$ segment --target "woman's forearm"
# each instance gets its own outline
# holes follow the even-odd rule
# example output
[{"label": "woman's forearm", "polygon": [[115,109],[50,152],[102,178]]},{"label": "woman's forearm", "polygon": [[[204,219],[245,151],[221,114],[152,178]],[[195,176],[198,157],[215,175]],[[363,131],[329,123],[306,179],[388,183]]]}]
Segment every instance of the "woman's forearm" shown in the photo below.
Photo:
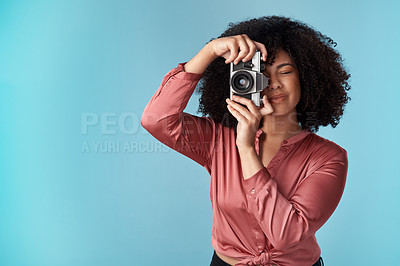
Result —
[{"label": "woman's forearm", "polygon": [[202,74],[208,66],[213,60],[217,58],[212,51],[211,47],[207,44],[189,61],[184,65],[184,68],[185,72],[200,74]]},{"label": "woman's forearm", "polygon": [[245,180],[251,177],[260,170],[264,167],[264,166],[257,153],[256,152],[255,148],[247,148],[249,149],[239,150],[241,161],[243,176]]}]

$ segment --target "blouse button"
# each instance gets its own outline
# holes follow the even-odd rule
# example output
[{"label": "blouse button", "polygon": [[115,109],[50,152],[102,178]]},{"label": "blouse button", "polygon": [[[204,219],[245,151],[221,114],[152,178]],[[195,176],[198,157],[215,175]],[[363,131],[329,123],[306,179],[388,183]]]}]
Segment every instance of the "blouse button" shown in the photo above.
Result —
[{"label": "blouse button", "polygon": [[287,148],[284,148],[282,149],[285,154],[287,152]]},{"label": "blouse button", "polygon": [[249,192],[252,194],[256,193],[255,192],[255,189],[253,189]]},{"label": "blouse button", "polygon": [[287,141],[285,140],[282,142],[285,144],[287,144]]}]

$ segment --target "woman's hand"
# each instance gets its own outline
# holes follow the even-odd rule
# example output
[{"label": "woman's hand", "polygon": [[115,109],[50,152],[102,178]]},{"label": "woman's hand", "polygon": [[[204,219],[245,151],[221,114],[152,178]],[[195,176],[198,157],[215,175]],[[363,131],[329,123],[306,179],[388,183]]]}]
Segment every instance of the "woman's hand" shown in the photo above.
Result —
[{"label": "woman's hand", "polygon": [[227,64],[233,62],[236,64],[242,60],[245,62],[251,59],[254,55],[257,49],[261,51],[263,60],[266,61],[267,57],[267,51],[265,47],[262,43],[256,42],[251,40],[246,34],[232,36],[219,38],[212,41],[205,45],[201,51],[188,62],[184,65],[184,70],[189,73],[196,73],[198,74],[203,73],[210,63],[218,57],[222,57],[226,59],[225,63]]},{"label": "woman's hand", "polygon": [[244,63],[245,62],[250,60],[254,55],[257,50],[260,50],[262,55],[263,60],[266,61],[267,57],[267,51],[265,47],[262,43],[256,42],[252,40],[245,34],[219,38],[214,40],[207,44],[215,57],[222,57],[226,59],[225,63],[227,64],[233,61],[235,65],[239,63],[242,59]]},{"label": "woman's hand", "polygon": [[[263,97],[263,107],[257,107],[252,100],[239,96],[233,96],[233,101],[228,98],[226,100],[228,104],[228,109],[231,114],[238,120],[236,144],[240,153],[242,151],[247,151],[255,148],[254,144],[256,132],[257,132],[260,122],[263,117],[272,113],[273,111],[272,105],[269,103],[266,94]],[[246,106],[245,107],[239,104],[240,103]]]}]

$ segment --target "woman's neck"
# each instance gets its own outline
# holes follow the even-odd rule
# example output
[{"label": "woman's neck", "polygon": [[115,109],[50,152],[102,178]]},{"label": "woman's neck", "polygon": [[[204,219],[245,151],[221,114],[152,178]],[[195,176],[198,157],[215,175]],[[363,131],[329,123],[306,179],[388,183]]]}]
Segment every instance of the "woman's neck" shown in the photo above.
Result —
[{"label": "woman's neck", "polygon": [[272,143],[279,144],[283,141],[293,136],[298,134],[301,130],[301,128],[298,122],[297,117],[292,114],[287,116],[267,116],[263,118],[263,125],[262,129],[265,134],[264,138],[264,142],[268,143]]}]

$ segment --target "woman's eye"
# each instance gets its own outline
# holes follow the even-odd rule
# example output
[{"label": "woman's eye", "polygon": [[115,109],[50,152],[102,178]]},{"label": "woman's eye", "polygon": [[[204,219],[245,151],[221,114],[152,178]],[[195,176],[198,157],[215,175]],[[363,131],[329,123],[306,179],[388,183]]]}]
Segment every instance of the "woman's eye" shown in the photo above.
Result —
[{"label": "woman's eye", "polygon": [[293,71],[288,71],[286,72],[282,72],[279,74],[289,74]]}]

